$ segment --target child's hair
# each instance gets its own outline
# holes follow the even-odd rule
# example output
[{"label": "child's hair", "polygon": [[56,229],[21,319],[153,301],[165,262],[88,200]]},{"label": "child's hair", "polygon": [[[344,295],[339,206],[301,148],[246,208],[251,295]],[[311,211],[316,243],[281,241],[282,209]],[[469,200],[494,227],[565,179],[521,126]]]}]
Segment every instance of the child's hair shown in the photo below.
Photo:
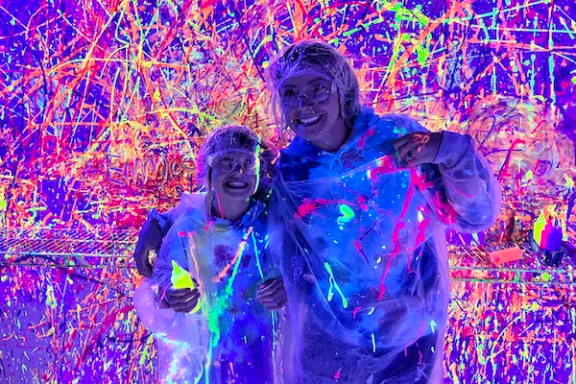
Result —
[{"label": "child's hair", "polygon": [[279,154],[273,146],[251,130],[244,126],[225,126],[214,130],[209,137],[205,139],[200,149],[198,160],[198,181],[202,183],[207,189],[209,193],[211,189],[210,180],[212,174],[210,163],[213,158],[218,155],[230,151],[235,151],[244,152],[256,156],[259,160],[259,185],[252,198],[265,202],[269,197],[274,179],[276,175],[276,160]]},{"label": "child's hair", "polygon": [[351,120],[359,113],[361,108],[359,83],[352,67],[345,56],[335,48],[324,42],[317,40],[305,40],[294,43],[281,52],[268,68],[268,82],[272,88],[272,112],[275,118],[279,135],[287,127],[286,120],[281,111],[278,93],[280,87],[286,79],[304,74],[315,73],[331,79],[337,87],[339,96],[341,116],[346,120]]}]

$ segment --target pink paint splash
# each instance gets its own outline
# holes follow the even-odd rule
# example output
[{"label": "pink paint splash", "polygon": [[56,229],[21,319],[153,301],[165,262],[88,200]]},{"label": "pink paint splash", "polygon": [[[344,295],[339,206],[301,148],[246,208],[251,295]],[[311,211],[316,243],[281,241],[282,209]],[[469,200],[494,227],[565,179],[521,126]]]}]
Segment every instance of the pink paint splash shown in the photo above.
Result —
[{"label": "pink paint splash", "polygon": [[336,373],[334,376],[334,380],[335,378],[337,382],[340,377],[342,368],[340,368]]}]

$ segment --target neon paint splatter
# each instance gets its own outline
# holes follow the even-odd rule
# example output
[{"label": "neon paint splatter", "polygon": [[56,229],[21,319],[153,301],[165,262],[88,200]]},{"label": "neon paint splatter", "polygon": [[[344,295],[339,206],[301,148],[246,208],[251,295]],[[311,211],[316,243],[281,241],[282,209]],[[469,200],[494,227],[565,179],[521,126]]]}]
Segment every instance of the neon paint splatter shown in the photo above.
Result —
[{"label": "neon paint splatter", "polygon": [[341,204],[339,208],[342,215],[337,220],[338,224],[342,225],[350,221],[354,218],[355,214],[353,210],[347,205],[343,204]]},{"label": "neon paint splatter", "polygon": [[[128,297],[139,281],[130,259],[139,226],[152,206],[165,211],[177,202],[180,190],[190,190],[195,173],[195,155],[202,136],[224,123],[245,123],[268,137],[274,137],[260,74],[277,50],[297,38],[321,37],[343,48],[357,69],[364,100],[381,112],[394,111],[425,120],[431,130],[447,129],[470,134],[497,171],[501,171],[505,201],[517,211],[512,238],[523,242],[542,208],[557,202],[567,212],[574,192],[574,89],[576,78],[573,52],[576,20],[571,2],[509,0],[500,2],[447,1],[423,3],[413,7],[402,3],[376,2],[370,7],[350,2],[276,1],[238,3],[234,12],[218,2],[96,2],[54,0],[49,2],[1,2],[2,40],[0,51],[0,214],[2,282],[0,288],[8,313],[1,326],[6,335],[2,358],[19,369],[6,372],[18,382],[33,382],[35,377],[47,382],[154,382],[156,350],[152,347],[144,365],[125,365],[145,349],[144,329],[139,327]],[[574,362],[560,359],[576,354],[571,336],[576,330],[574,302],[574,267],[566,257],[561,266],[548,272],[534,253],[525,252],[525,259],[495,270],[483,249],[453,245],[450,260],[455,295],[450,307],[445,366],[449,382],[543,382],[574,380]],[[493,364],[480,365],[475,344],[485,344],[484,353],[497,343],[503,348]],[[554,309],[558,333],[551,334],[545,307]],[[503,225],[478,237],[488,242],[504,232]],[[564,234],[573,242],[576,216],[573,212]],[[61,358],[60,366],[76,368],[62,372],[46,352],[50,349]],[[535,279],[544,269],[561,285]],[[33,350],[38,364],[28,363],[21,349]],[[16,319],[26,318],[31,327],[19,329]],[[61,289],[67,279],[74,281],[75,291]],[[557,345],[557,361],[541,353],[552,350]],[[522,309],[524,302],[541,303],[533,310]],[[508,322],[503,341],[494,338]],[[252,15],[250,23],[231,15]],[[499,323],[484,324],[486,317],[499,318]],[[94,339],[105,319],[108,327]],[[510,147],[518,136],[526,142]],[[50,288],[54,300],[44,300]]]},{"label": "neon paint splatter", "polygon": [[329,283],[330,281],[330,286],[327,298],[329,302],[330,301],[332,300],[334,294],[334,290],[336,290],[340,295],[342,300],[342,304],[344,308],[348,308],[348,301],[342,292],[339,286],[334,277],[331,266],[327,263],[324,264],[324,265],[330,276]]}]

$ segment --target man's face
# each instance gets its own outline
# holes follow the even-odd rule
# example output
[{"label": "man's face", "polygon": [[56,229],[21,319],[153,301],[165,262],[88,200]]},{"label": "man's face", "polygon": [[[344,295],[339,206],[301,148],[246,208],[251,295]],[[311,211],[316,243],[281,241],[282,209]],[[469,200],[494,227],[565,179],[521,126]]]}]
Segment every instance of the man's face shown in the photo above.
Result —
[{"label": "man's face", "polygon": [[282,107],[282,111],[289,128],[302,138],[311,142],[323,141],[331,132],[337,121],[341,119],[340,114],[340,106],[338,94],[335,84],[330,80],[320,76],[310,75],[302,75],[290,78],[284,81],[279,90],[279,96]]}]

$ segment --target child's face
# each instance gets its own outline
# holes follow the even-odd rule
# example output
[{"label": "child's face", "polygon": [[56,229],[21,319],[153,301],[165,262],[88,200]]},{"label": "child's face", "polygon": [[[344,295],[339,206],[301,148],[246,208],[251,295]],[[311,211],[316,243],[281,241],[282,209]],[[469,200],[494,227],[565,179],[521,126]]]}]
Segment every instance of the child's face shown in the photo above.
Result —
[{"label": "child's face", "polygon": [[230,151],[214,158],[211,164],[212,170],[211,183],[220,201],[227,199],[236,201],[241,200],[247,200],[258,190],[259,160],[253,155],[242,152],[234,151]]}]

